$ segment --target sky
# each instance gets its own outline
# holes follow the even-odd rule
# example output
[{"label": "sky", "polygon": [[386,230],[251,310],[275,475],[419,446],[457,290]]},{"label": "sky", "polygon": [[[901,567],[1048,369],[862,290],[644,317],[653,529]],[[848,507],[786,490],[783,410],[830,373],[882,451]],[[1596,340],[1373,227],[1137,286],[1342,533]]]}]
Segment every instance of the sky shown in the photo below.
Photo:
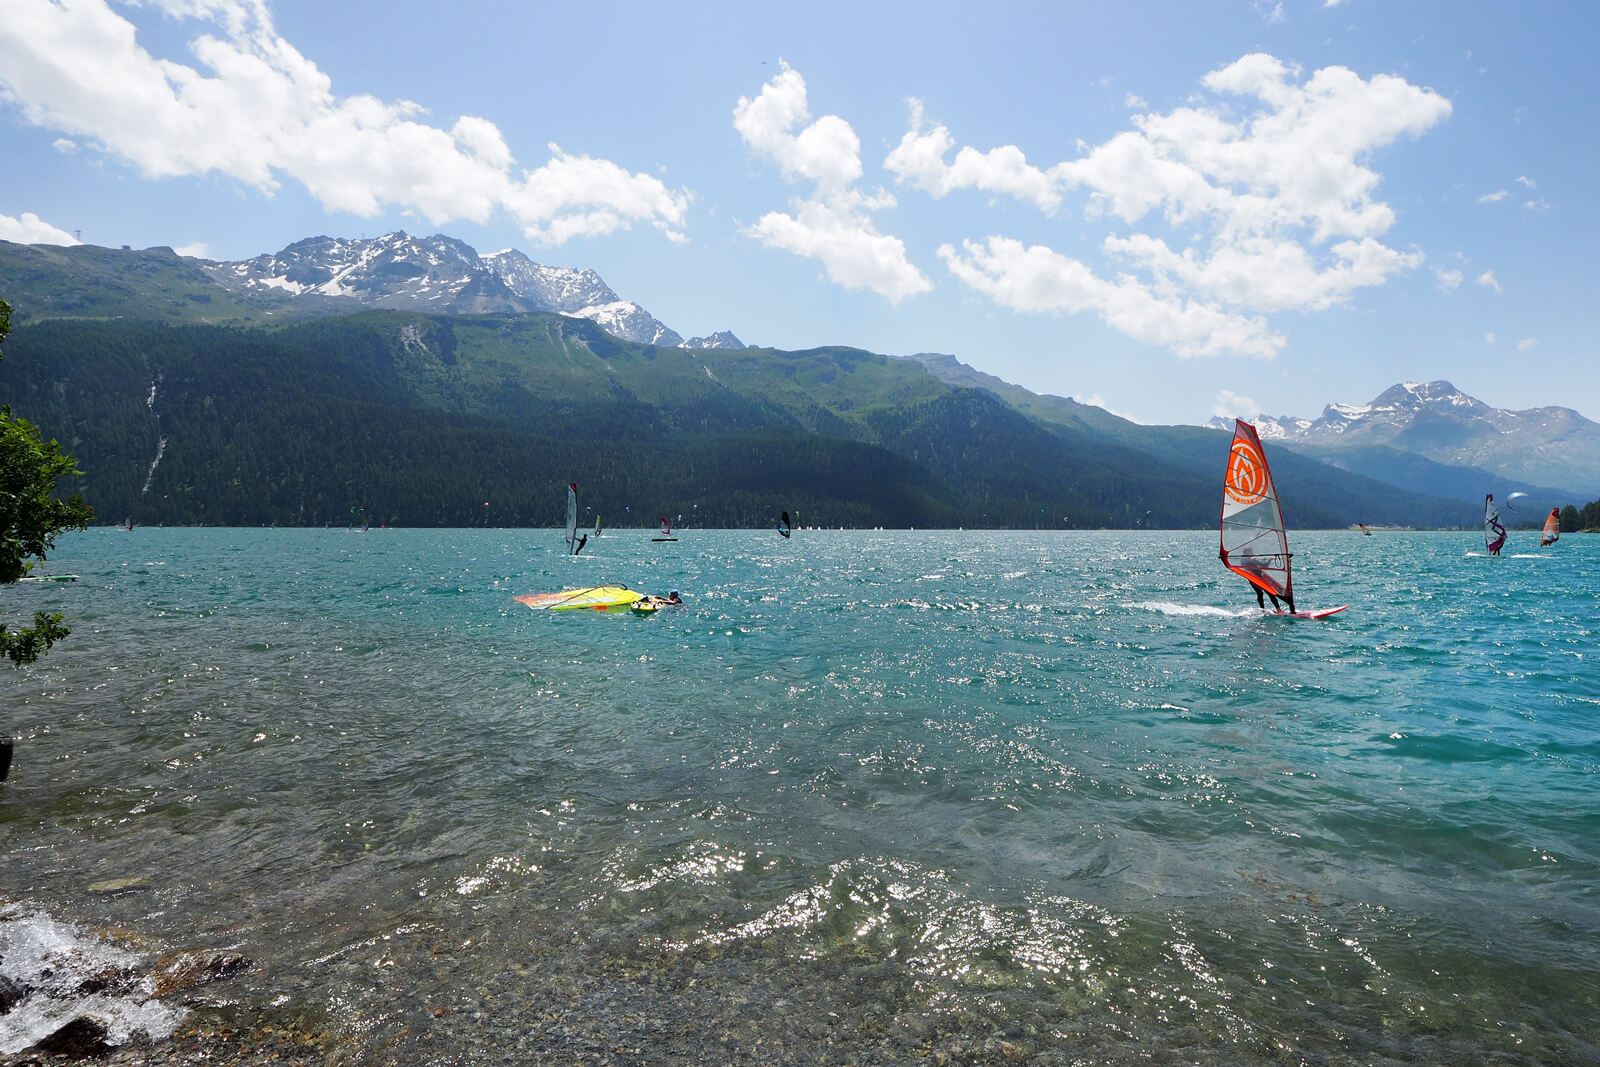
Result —
[{"label": "sky", "polygon": [[161,247],[217,261],[250,258],[307,237],[448,233],[484,252],[516,247],[543,264],[594,268],[612,288],[687,337],[729,329],[747,343],[791,350],[842,344],[894,355],[937,351],[1036,392],[1072,397],[1146,424],[1198,424],[1216,415],[1316,417],[1327,403],[1364,403],[1398,382],[1444,380],[1498,408],[1563,405],[1600,420],[1600,214],[1592,183],[1600,167],[1600,4],[1458,0],[1150,0],[1146,2],[900,2],[528,4],[519,0],[467,0],[451,7],[408,0],[0,0],[0,240]]}]

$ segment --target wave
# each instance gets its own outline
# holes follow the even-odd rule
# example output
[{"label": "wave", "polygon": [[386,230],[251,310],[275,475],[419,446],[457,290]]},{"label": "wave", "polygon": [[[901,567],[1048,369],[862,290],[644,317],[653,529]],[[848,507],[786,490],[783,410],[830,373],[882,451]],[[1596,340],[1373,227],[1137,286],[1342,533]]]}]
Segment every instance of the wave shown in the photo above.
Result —
[{"label": "wave", "polygon": [[1132,609],[1153,611],[1165,614],[1179,616],[1194,616],[1224,618],[1242,618],[1256,616],[1262,614],[1259,608],[1227,608],[1210,605],[1184,604],[1173,602],[1158,601],[1134,603],[1129,605]]}]

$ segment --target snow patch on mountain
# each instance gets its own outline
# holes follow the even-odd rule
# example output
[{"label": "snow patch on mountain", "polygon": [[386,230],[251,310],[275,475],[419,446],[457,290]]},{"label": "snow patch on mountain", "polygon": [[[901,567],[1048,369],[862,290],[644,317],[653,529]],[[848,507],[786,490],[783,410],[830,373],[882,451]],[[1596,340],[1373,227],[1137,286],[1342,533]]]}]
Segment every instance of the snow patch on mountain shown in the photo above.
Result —
[{"label": "snow patch on mountain", "polygon": [[681,346],[681,336],[655,319],[634,302],[618,300],[610,303],[586,307],[570,313],[575,316],[590,319],[611,334],[641,343],[672,347]]},{"label": "snow patch on mountain", "polygon": [[[547,311],[590,319],[615,336],[639,343],[683,347],[683,338],[636,303],[622,299],[591,269],[543,265],[512,248],[481,255],[463,241],[440,234],[422,238],[399,231],[376,238],[355,240],[320,236],[297,241],[278,252],[235,262],[200,261],[200,266],[227,289],[289,297],[297,301],[327,301],[332,309],[341,303],[443,314],[517,313]],[[699,339],[693,347],[744,347],[731,333],[723,332]]]},{"label": "snow patch on mountain", "polygon": [[[1581,494],[1600,492],[1600,426],[1567,407],[1544,407],[1518,411],[1493,407],[1463,392],[1446,380],[1405,382],[1392,386],[1366,405],[1330,403],[1318,419],[1260,415],[1253,420],[1262,439],[1314,450],[1380,446],[1411,452],[1443,464],[1478,468],[1512,479],[1540,485],[1572,488]],[[1230,419],[1213,418],[1206,425],[1232,431]]]},{"label": "snow patch on mountain", "polygon": [[682,343],[682,347],[690,349],[745,349],[749,347],[730,331],[718,331],[706,337],[692,337]]}]

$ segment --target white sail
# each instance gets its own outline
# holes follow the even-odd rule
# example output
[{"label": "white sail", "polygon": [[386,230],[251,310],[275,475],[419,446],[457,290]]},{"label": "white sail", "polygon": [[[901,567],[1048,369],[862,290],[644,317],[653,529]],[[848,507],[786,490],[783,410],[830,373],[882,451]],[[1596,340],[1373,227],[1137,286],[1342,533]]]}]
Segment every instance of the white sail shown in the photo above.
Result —
[{"label": "white sail", "polygon": [[1486,550],[1493,554],[1498,554],[1507,539],[1507,531],[1501,521],[1499,509],[1495,502],[1492,494],[1487,494],[1485,502],[1484,533]]},{"label": "white sail", "polygon": [[565,539],[568,555],[575,554],[578,549],[576,529],[577,521],[577,483],[569,483],[568,490],[565,532]]}]

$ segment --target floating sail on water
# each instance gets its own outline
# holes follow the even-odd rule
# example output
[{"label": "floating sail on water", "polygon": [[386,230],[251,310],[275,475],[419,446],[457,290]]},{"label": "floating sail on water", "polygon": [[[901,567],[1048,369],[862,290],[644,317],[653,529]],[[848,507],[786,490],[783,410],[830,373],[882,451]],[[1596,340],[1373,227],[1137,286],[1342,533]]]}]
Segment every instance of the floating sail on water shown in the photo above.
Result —
[{"label": "floating sail on water", "polygon": [[1226,566],[1258,588],[1293,605],[1292,581],[1285,527],[1277,493],[1254,425],[1237,419],[1225,477],[1221,522],[1221,560]]},{"label": "floating sail on water", "polygon": [[572,610],[605,611],[634,610],[650,610],[648,606],[639,604],[646,599],[644,594],[628,589],[624,586],[602,586],[517,596],[515,600],[535,610],[567,611]]},{"label": "floating sail on water", "polygon": [[1498,555],[1507,538],[1507,532],[1500,518],[1500,513],[1492,494],[1487,494],[1485,504],[1484,531],[1486,549],[1490,554]]},{"label": "floating sail on water", "polygon": [[1540,546],[1544,547],[1556,543],[1559,538],[1559,508],[1552,508],[1544,524],[1541,536]]},{"label": "floating sail on water", "polygon": [[790,538],[792,528],[789,513],[783,510],[778,528],[778,532],[785,538]]}]

